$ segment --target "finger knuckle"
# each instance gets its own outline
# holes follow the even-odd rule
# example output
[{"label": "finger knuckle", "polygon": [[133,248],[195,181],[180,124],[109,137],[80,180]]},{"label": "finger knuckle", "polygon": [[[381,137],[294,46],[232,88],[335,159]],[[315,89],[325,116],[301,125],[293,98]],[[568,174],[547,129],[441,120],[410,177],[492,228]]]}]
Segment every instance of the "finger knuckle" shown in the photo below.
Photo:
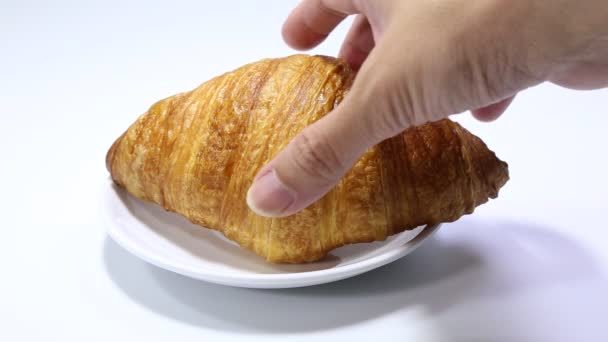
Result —
[{"label": "finger knuckle", "polygon": [[[486,48],[482,50],[473,48],[461,49],[458,54],[461,62],[454,65],[450,75],[461,81],[461,88],[468,93],[466,97],[471,105],[478,106],[496,102],[518,91],[523,87],[539,83],[540,79],[529,70],[522,56],[513,53],[512,49],[508,49],[498,40],[487,42]],[[460,78],[455,77],[460,74]]]},{"label": "finger knuckle", "polygon": [[337,171],[341,170],[343,166],[338,155],[328,140],[323,138],[321,134],[315,133],[311,130],[305,128],[292,142],[292,147],[294,152],[292,156],[293,163],[296,168],[308,176],[313,178],[322,183],[329,183],[335,180]]},{"label": "finger knuckle", "polygon": [[366,89],[372,89],[368,94],[364,94],[363,96],[368,107],[364,112],[362,118],[367,131],[374,141],[378,142],[398,134],[408,127],[419,123],[424,120],[423,116],[422,101],[417,96],[421,94],[412,88],[416,86],[411,81],[399,80],[394,80],[394,77],[383,77],[382,79],[371,83],[374,84]]}]

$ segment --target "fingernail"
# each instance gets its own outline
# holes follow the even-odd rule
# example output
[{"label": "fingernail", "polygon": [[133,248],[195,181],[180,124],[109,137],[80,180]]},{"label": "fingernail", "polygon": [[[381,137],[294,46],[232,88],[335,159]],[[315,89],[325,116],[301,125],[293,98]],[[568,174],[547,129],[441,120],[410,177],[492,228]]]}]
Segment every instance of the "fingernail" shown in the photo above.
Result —
[{"label": "fingernail", "polygon": [[261,177],[254,181],[248,191],[246,200],[249,208],[257,214],[262,216],[273,217],[278,216],[294,202],[296,198],[296,193],[285,186],[278,178],[273,169]]}]

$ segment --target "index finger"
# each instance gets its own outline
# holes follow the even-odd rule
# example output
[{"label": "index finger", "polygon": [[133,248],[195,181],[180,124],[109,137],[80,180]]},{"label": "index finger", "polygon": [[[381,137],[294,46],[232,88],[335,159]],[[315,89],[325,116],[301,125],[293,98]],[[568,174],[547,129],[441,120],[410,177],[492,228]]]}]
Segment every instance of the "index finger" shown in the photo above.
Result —
[{"label": "index finger", "polygon": [[296,49],[303,50],[313,48],[323,41],[336,26],[350,14],[356,14],[360,12],[354,3],[354,0],[303,0],[290,14],[283,25],[282,32],[283,38],[287,44]]}]

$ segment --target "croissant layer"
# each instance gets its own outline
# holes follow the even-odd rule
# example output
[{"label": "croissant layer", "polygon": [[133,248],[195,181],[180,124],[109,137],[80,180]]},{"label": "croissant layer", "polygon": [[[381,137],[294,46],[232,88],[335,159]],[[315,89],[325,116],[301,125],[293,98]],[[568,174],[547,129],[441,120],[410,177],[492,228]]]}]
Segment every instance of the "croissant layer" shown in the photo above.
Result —
[{"label": "croissant layer", "polygon": [[495,196],[508,179],[507,164],[499,160],[481,140],[456,123],[447,119],[414,127],[369,149],[330,192],[303,211],[285,218],[267,218],[256,215],[246,205],[246,193],[257,171],[277,154],[300,131],[332,110],[346,96],[354,77],[353,71],[341,60],[322,56],[294,55],[286,58],[268,59],[247,65],[206,82],[194,90],[161,100],[142,115],[114,142],[107,154],[106,163],[113,180],[135,197],[156,203],[167,210],[181,214],[196,224],[222,232],[228,238],[272,262],[298,263],[318,260],[333,249],[346,244],[382,240],[391,235],[425,224],[453,221]]}]

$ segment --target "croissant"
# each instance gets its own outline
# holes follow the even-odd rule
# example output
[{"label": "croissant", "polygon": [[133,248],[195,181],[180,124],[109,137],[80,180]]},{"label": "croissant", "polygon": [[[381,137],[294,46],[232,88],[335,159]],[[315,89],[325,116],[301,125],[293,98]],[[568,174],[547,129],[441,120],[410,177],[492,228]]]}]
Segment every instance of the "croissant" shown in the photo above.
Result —
[{"label": "croissant", "polygon": [[272,262],[300,263],[318,260],[335,248],[348,244],[383,240],[391,235],[426,224],[454,221],[463,215],[472,213],[475,207],[496,196],[508,179],[507,164],[499,160],[481,140],[454,122],[447,119],[414,127],[369,149],[330,192],[301,212],[285,218],[267,218],[256,215],[246,206],[246,192],[258,170],[269,161],[302,129],[331,111],[346,96],[355,74],[342,60],[323,56],[294,55],[285,58],[261,60],[215,78],[190,91],[159,101],[140,117],[113,144],[106,155],[106,164],[114,182],[138,198],[156,203],[167,210],[180,214],[196,224],[222,232],[226,237]]}]

